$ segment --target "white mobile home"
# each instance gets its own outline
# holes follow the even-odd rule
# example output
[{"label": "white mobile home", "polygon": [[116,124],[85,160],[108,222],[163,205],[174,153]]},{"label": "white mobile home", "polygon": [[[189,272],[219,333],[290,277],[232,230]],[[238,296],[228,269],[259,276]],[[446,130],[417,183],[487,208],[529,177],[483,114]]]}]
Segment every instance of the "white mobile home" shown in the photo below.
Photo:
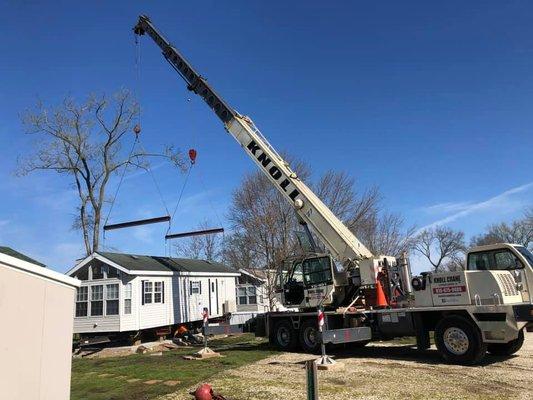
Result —
[{"label": "white mobile home", "polygon": [[82,334],[132,332],[202,320],[202,308],[207,307],[211,317],[219,317],[236,310],[235,283],[240,273],[219,263],[201,260],[103,252],[95,252],[80,262],[67,274],[82,281],[76,297],[74,332]]},{"label": "white mobile home", "polygon": [[0,247],[0,314],[2,322],[0,335],[0,398],[14,400],[38,399],[47,400],[66,400],[70,398],[71,356],[72,349],[73,313],[75,290],[80,285],[79,281],[49,269],[10,248]]},{"label": "white mobile home", "polygon": [[267,291],[267,280],[263,271],[251,271],[243,269],[240,269],[241,276],[237,279],[237,283],[236,287],[237,291],[237,312],[250,312],[255,314],[269,311],[269,299]]}]

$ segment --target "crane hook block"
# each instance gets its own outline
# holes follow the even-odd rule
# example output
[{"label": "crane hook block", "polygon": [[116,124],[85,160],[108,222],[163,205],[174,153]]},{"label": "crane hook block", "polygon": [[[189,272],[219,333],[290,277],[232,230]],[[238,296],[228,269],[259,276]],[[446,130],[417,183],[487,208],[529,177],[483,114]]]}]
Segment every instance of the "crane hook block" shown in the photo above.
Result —
[{"label": "crane hook block", "polygon": [[194,149],[190,149],[189,152],[188,152],[191,163],[192,164],[194,164],[196,160],[197,155],[197,151]]}]

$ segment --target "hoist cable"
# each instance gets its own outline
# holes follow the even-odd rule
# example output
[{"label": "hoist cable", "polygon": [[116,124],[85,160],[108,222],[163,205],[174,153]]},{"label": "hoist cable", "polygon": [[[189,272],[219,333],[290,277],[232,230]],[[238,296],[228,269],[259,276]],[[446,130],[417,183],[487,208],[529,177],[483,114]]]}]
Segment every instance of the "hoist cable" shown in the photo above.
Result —
[{"label": "hoist cable", "polygon": [[[192,169],[194,164],[191,164],[191,165],[188,170],[187,173],[186,177],[181,189],[178,199],[177,203],[171,216],[171,223],[174,218],[179,206],[186,187]],[[169,226],[169,230],[170,232],[170,228]]]},{"label": "hoist cable", "polygon": [[[210,205],[217,219],[219,226],[224,226],[215,206],[211,199],[211,198],[208,194],[207,198]],[[200,170],[198,173],[200,178],[200,182],[204,191],[204,192],[208,192],[207,190],[207,186],[204,179],[203,175]],[[224,230],[222,233],[224,238]]]},{"label": "hoist cable", "polygon": [[[104,226],[107,225],[109,218],[114,206],[118,193],[123,182],[128,165],[136,146],[139,141],[138,135],[136,133],[135,138],[135,139],[133,144],[126,162],[125,162],[123,170],[120,178],[119,183],[112,199],[111,204],[104,222]],[[103,234],[104,242],[104,247],[105,245],[105,230]]]},{"label": "hoist cable", "polygon": [[136,76],[135,77],[136,80],[135,85],[136,96],[139,109],[138,110],[137,121],[139,128],[141,125],[141,109],[140,105],[141,91],[141,44],[140,40],[138,36],[134,34],[135,42],[135,61],[134,63]]},{"label": "hoist cable", "polygon": [[[154,174],[149,164],[148,164],[146,168],[146,169],[149,173],[154,183],[154,185],[159,195],[161,201],[167,213],[167,215],[171,215],[168,208],[161,191],[159,184],[158,184]],[[140,147],[144,155],[148,154],[144,148],[144,146],[139,142]]]}]

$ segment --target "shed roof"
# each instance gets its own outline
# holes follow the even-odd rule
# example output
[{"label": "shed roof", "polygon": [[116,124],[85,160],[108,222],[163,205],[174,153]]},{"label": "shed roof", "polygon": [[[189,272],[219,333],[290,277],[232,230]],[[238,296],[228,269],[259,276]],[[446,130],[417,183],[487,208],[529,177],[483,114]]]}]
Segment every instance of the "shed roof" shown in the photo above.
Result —
[{"label": "shed roof", "polygon": [[0,252],[9,256],[14,257],[20,260],[28,262],[42,267],[46,267],[46,265],[35,260],[11,248],[6,246],[0,246]]},{"label": "shed roof", "polygon": [[190,272],[238,273],[238,271],[217,262],[204,260],[177,258],[119,253],[105,252],[97,252],[103,257],[133,272],[137,271]]},{"label": "shed roof", "polygon": [[1,252],[0,255],[0,267],[13,268],[22,272],[33,275],[59,283],[74,287],[80,287],[80,280],[69,277],[48,268],[44,268],[41,266]]}]

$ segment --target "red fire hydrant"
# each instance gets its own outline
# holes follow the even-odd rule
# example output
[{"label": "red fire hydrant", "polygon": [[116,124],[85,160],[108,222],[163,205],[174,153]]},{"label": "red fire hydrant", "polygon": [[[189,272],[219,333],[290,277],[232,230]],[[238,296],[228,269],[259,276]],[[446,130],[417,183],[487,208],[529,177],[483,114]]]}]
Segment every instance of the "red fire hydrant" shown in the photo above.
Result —
[{"label": "red fire hydrant", "polygon": [[208,384],[202,384],[192,393],[190,394],[194,394],[195,400],[212,400],[213,398],[213,392],[212,387]]}]

